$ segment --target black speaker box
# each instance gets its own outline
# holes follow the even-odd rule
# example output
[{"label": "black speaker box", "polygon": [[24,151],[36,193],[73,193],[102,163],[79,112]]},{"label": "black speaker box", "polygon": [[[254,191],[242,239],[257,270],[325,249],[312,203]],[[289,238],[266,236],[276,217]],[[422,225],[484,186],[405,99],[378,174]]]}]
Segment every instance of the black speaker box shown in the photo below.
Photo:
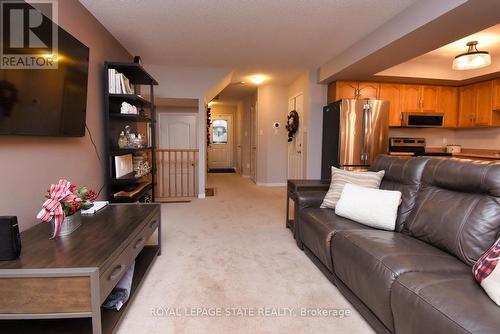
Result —
[{"label": "black speaker box", "polygon": [[17,217],[13,216],[5,216],[0,218],[0,260],[3,261],[13,260],[17,259],[20,255],[21,251],[21,243]]}]

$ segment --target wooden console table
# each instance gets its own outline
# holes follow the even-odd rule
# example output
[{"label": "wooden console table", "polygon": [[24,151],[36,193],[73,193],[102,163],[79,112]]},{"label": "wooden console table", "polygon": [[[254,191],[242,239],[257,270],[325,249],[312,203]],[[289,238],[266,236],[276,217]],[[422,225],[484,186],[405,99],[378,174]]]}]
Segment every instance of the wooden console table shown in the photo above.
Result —
[{"label": "wooden console table", "polygon": [[[161,217],[159,204],[113,204],[91,216],[82,217],[82,225],[68,237],[50,240],[50,223],[41,223],[21,233],[22,245],[21,257],[16,261],[0,261],[0,333],[113,333],[135,295],[150,267],[161,251]],[[130,298],[119,311],[101,309],[101,305],[135,259],[135,268]],[[153,245],[149,245],[148,241],[156,230],[157,239]]]}]

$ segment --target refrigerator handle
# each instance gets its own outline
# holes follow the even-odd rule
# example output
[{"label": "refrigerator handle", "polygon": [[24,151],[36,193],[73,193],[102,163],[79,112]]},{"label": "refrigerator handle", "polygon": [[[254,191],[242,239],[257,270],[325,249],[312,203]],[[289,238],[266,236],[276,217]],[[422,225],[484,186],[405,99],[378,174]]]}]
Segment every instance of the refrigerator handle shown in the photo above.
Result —
[{"label": "refrigerator handle", "polygon": [[364,163],[365,164],[367,164],[368,158],[368,124],[369,120],[368,119],[370,110],[370,106],[368,102],[366,102],[363,106],[363,115],[362,119],[363,127],[363,143],[361,159]]},{"label": "refrigerator handle", "polygon": [[367,116],[367,120],[365,124],[366,128],[365,130],[366,134],[365,138],[366,142],[365,153],[365,164],[368,165],[370,160],[369,153],[370,155],[371,150],[372,140],[368,140],[370,139],[374,139],[371,137],[373,136],[372,129],[372,113],[371,106],[367,100],[366,103],[366,107],[367,113],[366,111]]}]

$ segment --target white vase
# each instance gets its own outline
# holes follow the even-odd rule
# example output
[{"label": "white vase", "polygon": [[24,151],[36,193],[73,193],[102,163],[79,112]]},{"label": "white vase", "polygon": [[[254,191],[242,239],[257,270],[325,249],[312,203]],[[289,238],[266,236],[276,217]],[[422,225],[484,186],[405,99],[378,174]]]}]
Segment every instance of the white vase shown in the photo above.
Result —
[{"label": "white vase", "polygon": [[[65,217],[61,225],[61,227],[59,233],[56,237],[64,237],[69,235],[73,232],[79,227],[81,226],[81,212],[79,211],[73,215]],[[54,234],[55,226],[54,220],[52,220],[51,223],[52,231],[52,235]]]}]

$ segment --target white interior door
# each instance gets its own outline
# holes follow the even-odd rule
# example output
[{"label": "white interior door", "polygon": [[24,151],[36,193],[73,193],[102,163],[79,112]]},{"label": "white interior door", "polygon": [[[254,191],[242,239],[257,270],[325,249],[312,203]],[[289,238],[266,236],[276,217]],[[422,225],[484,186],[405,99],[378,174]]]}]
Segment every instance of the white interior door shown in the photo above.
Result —
[{"label": "white interior door", "polygon": [[208,151],[209,168],[234,168],[232,159],[234,147],[233,146],[233,130],[232,115],[214,115],[212,118],[212,123],[210,129],[211,142]]},{"label": "white interior door", "polygon": [[251,126],[250,134],[251,138],[250,139],[251,145],[250,168],[250,177],[252,181],[256,182],[256,178],[257,170],[256,172],[257,160],[257,122],[256,115],[257,115],[255,107],[251,107],[250,110],[250,128]]},{"label": "white interior door", "polygon": [[194,153],[187,153],[182,150],[197,148],[197,115],[191,115],[173,114],[165,113],[159,113],[158,122],[158,148],[168,150],[180,150],[177,152],[166,152],[160,153],[157,163],[160,168],[161,175],[158,175],[158,188],[162,190],[163,194],[168,194],[168,197],[173,197],[186,196],[189,192],[193,192],[193,185],[197,184],[198,178],[198,173],[195,169],[197,164]]},{"label": "white interior door", "polygon": [[288,179],[304,179],[303,170],[303,158],[304,154],[303,139],[303,123],[302,125],[303,117],[303,95],[301,94],[294,97],[289,100],[289,111],[296,110],[299,116],[299,127],[297,131],[294,136],[292,141],[288,143]]},{"label": "white interior door", "polygon": [[193,149],[197,147],[196,134],[196,115],[181,115],[177,114],[159,113],[159,149]]}]

